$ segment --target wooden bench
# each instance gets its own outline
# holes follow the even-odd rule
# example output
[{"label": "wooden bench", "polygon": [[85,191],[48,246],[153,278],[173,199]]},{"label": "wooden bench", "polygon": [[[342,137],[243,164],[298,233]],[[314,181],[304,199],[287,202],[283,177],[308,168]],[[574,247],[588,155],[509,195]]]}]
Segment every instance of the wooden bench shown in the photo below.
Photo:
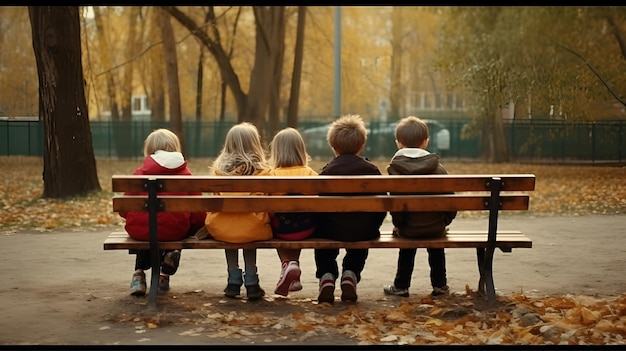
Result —
[{"label": "wooden bench", "polygon": [[[112,180],[113,200],[113,211],[148,211],[150,220],[150,241],[137,241],[130,238],[124,231],[111,233],[104,243],[104,250],[150,249],[153,257],[148,307],[156,309],[160,250],[183,249],[282,248],[304,249],[319,248],[476,248],[480,277],[477,290],[486,295],[490,304],[496,300],[492,270],[495,247],[506,253],[515,248],[532,248],[532,241],[519,231],[498,230],[498,215],[501,210],[529,210],[529,192],[534,190],[536,177],[532,174],[476,174],[471,175],[372,176],[327,176],[305,177],[241,176],[153,176],[113,175]],[[380,239],[356,242],[345,242],[316,238],[297,241],[287,241],[276,239],[239,244],[221,242],[210,239],[199,240],[193,237],[179,241],[159,242],[156,237],[156,215],[160,211],[298,212],[334,212],[441,211],[447,210],[468,211],[489,211],[485,230],[473,231],[453,230],[445,238],[418,240],[393,237],[390,232],[382,232]],[[334,194],[331,196],[308,195],[236,196],[215,196],[213,192],[251,192],[297,194]],[[159,195],[164,192],[203,192],[203,196]],[[403,193],[411,195],[355,195],[355,193]],[[144,196],[118,194],[125,192],[146,192]]]}]

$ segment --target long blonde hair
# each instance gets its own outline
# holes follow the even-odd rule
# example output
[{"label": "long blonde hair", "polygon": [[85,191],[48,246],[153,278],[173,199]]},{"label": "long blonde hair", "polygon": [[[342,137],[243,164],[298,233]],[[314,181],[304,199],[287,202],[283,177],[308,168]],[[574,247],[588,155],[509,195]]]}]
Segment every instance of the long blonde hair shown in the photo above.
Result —
[{"label": "long blonde hair", "polygon": [[143,152],[145,157],[154,154],[158,150],[162,150],[172,152],[181,152],[182,148],[178,136],[173,132],[169,130],[164,128],[160,128],[155,130],[148,135],[144,142]]},{"label": "long blonde hair", "polygon": [[218,156],[213,163],[212,168],[215,174],[222,175],[254,175],[260,170],[266,169],[270,168],[266,160],[266,152],[261,142],[260,136],[256,126],[248,122],[242,122],[232,127],[226,135],[224,145]]},{"label": "long blonde hair", "polygon": [[269,163],[273,168],[299,166],[307,166],[310,158],[306,151],[306,147],[303,139],[300,133],[295,128],[287,127],[276,134],[270,144],[270,154]]}]

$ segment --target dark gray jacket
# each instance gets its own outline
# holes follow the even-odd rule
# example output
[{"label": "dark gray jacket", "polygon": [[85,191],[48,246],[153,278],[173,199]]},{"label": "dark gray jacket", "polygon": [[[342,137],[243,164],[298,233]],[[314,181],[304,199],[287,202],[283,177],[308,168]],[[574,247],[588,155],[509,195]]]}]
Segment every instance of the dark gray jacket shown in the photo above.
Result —
[{"label": "dark gray jacket", "polygon": [[[438,237],[445,236],[445,229],[452,221],[456,217],[457,211],[451,211],[447,212],[391,212],[393,225],[399,229],[397,235],[402,237],[413,238],[417,238]],[[419,148],[405,148],[397,151],[387,168],[388,175],[415,175],[438,174],[448,174],[447,170],[440,164],[438,155]]]}]

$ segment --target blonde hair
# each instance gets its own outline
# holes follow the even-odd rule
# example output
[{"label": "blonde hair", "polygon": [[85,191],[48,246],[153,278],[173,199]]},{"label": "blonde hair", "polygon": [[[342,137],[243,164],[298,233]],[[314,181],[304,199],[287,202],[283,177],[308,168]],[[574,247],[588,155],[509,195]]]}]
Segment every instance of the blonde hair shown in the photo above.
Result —
[{"label": "blonde hair", "polygon": [[363,120],[359,115],[353,114],[343,116],[331,123],[330,127],[327,134],[327,140],[329,145],[339,154],[358,154],[362,151],[367,139],[367,130]]},{"label": "blonde hair", "polygon": [[143,153],[144,151],[144,157],[154,154],[157,150],[161,150],[171,152],[182,152],[180,141],[177,135],[171,131],[165,128],[161,128],[155,130],[148,135],[144,142]]},{"label": "blonde hair", "polygon": [[310,158],[306,151],[306,147],[303,139],[300,133],[295,128],[287,127],[276,134],[270,143],[270,154],[269,163],[273,168],[299,166],[307,166]]},{"label": "blonde hair", "polygon": [[226,135],[224,145],[218,156],[213,163],[212,168],[216,174],[227,175],[253,175],[263,169],[269,169],[266,159],[266,152],[261,142],[260,135],[256,127],[252,124],[248,122],[242,122],[230,128]]},{"label": "blonde hair", "polygon": [[417,117],[413,116],[409,116],[400,120],[395,130],[395,136],[396,140],[406,147],[413,148],[421,147],[424,141],[429,138],[429,134],[428,125],[423,121]]}]

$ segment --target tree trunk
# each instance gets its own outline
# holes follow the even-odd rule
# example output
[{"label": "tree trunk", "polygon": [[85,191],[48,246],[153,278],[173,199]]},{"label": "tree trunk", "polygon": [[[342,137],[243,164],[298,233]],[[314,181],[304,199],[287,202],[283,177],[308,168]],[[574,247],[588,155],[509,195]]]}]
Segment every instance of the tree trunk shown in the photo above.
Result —
[{"label": "tree trunk", "polygon": [[161,19],[161,26],[163,41],[163,46],[164,60],[166,64],[166,72],[168,84],[169,109],[170,113],[170,125],[173,132],[178,135],[184,153],[186,148],[182,120],[182,113],[180,97],[180,92],[178,74],[178,66],[175,39],[169,16],[164,11],[159,11],[159,15]]},{"label": "tree trunk", "polygon": [[125,121],[132,121],[132,99],[133,91],[134,59],[137,54],[137,48],[141,47],[137,39],[137,21],[141,8],[137,6],[131,6],[127,8],[130,12],[128,15],[128,36],[125,53],[127,57],[127,61],[122,68],[123,70],[120,89],[121,94],[122,120]]},{"label": "tree trunk", "polygon": [[31,25],[33,45],[39,78],[39,114],[44,123],[45,144],[43,177],[44,183],[43,198],[58,198],[81,195],[101,190],[98,180],[84,89],[85,82],[81,62],[81,48],[79,10],[77,6],[28,6]]},{"label": "tree trunk", "polygon": [[289,101],[287,117],[287,126],[294,128],[298,128],[298,116],[299,94],[300,90],[303,54],[305,27],[305,23],[307,7],[305,6],[298,6],[298,17],[296,39],[293,70],[291,82],[290,100]]},{"label": "tree trunk", "polygon": [[[165,76],[163,58],[164,57],[162,45],[157,45],[148,53],[150,60],[150,69],[148,70],[150,78],[149,83],[150,88],[148,95],[151,113],[151,121],[153,125],[153,129],[162,122],[165,121],[165,93],[164,82]],[[159,8],[150,8],[154,10],[150,12],[150,21],[149,38],[158,38],[160,34],[160,28],[159,13],[161,12]]]},{"label": "tree trunk", "polygon": [[284,8],[283,11],[278,14],[276,27],[278,32],[276,36],[276,43],[275,54],[277,58],[273,65],[273,86],[271,90],[271,97],[269,101],[268,117],[269,125],[266,135],[270,137],[274,135],[280,128],[281,100],[282,71],[284,60],[284,53],[285,47],[284,43],[285,37],[285,23]]}]

